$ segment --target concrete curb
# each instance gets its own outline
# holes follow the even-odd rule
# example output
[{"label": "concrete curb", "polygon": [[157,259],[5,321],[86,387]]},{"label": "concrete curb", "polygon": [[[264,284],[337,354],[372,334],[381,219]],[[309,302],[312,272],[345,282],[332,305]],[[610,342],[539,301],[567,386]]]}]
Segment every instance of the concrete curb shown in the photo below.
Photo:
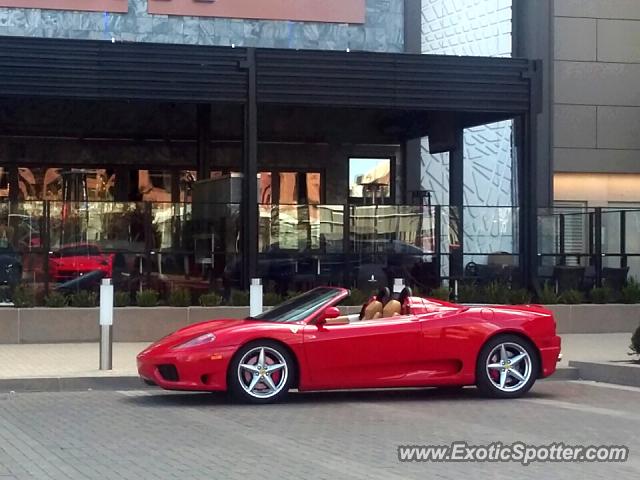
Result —
[{"label": "concrete curb", "polygon": [[[153,389],[158,387],[151,387],[143,383],[137,375],[121,375],[119,376],[110,376],[54,377],[0,378],[0,393],[14,392],[18,393],[39,392],[77,392],[90,390],[103,391],[128,390]],[[564,367],[556,369],[556,373],[547,379],[560,381],[578,379],[578,369]]]},{"label": "concrete curb", "polygon": [[579,371],[579,379],[636,387],[640,387],[640,365],[611,363],[612,362],[598,362],[570,361],[568,366],[577,368]]},{"label": "concrete curb", "polygon": [[571,367],[558,367],[555,373],[549,377],[544,380],[556,381],[560,381],[575,380],[579,379],[579,372],[578,368],[576,368],[569,366]]},{"label": "concrete curb", "polygon": [[94,376],[72,377],[42,377],[10,378],[0,379],[0,393],[17,392],[74,392],[92,390],[138,390],[149,387],[141,381],[139,377],[135,375],[124,375],[122,376]]}]

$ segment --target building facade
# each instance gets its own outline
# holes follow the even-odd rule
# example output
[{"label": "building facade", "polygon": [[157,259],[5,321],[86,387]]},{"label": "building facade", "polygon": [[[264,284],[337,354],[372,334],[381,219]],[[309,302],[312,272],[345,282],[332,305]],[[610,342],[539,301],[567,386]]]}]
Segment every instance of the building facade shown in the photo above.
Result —
[{"label": "building facade", "polygon": [[[425,289],[483,271],[492,279],[535,285],[540,268],[576,263],[591,267],[597,254],[613,249],[603,238],[626,248],[596,267],[595,284],[602,284],[602,267],[634,269],[633,244],[622,239],[635,219],[633,212],[606,216],[588,209],[634,206],[636,135],[635,51],[637,7],[632,1],[389,0],[299,1],[295,8],[283,9],[281,2],[162,0],[0,0],[0,36],[3,40],[4,84],[0,93],[0,196],[5,199],[4,243],[19,243],[33,260],[23,262],[22,277],[50,287],[76,278],[62,259],[35,260],[37,254],[65,258],[79,244],[113,257],[127,273],[139,272],[142,280],[171,277],[171,286],[191,283],[196,276],[208,290],[232,279],[239,288],[252,274],[268,278],[283,291],[279,277],[298,276],[297,289],[334,276],[354,285],[369,287],[365,279],[420,276],[415,259],[421,259]],[[596,223],[618,231],[617,236],[597,234]],[[577,208],[578,215],[562,219],[556,214]],[[33,271],[29,264],[44,264],[44,272]],[[205,217],[214,225],[193,227]],[[348,265],[335,276],[334,265]],[[225,209],[199,207],[224,204]]]}]

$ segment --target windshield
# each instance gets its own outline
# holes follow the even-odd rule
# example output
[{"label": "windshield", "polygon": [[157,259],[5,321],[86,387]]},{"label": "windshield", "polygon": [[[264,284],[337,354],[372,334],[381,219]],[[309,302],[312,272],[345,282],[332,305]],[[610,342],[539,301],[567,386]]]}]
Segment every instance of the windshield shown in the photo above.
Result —
[{"label": "windshield", "polygon": [[321,287],[292,298],[270,310],[254,317],[250,317],[250,319],[283,323],[294,323],[303,320],[312,314],[320,308],[341,295],[342,290],[330,288]]}]

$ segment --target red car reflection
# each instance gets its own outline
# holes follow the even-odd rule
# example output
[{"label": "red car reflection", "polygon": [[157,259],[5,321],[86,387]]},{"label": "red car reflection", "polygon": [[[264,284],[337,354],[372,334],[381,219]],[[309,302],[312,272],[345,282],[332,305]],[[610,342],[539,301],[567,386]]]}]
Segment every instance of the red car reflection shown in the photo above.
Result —
[{"label": "red car reflection", "polygon": [[385,289],[363,306],[360,315],[342,317],[336,305],[348,295],[348,290],[332,287],[320,287],[294,298],[258,316],[241,320],[221,319],[188,326],[158,341],[138,355],[138,370],[142,380],[169,390],[228,391],[240,400],[256,403],[273,402],[285,396],[291,387],[301,391],[335,389],[477,385],[483,393],[495,397],[514,398],[525,394],[537,379],[554,373],[560,352],[560,343],[552,313],[539,306],[466,306],[412,296],[408,288],[395,299]]},{"label": "red car reflection", "polygon": [[58,250],[51,253],[49,257],[49,275],[51,279],[57,282],[62,282],[76,278],[95,271],[102,271],[106,277],[111,277],[113,268],[113,255],[109,254],[103,254],[97,245],[86,243],[78,243],[63,246]]}]

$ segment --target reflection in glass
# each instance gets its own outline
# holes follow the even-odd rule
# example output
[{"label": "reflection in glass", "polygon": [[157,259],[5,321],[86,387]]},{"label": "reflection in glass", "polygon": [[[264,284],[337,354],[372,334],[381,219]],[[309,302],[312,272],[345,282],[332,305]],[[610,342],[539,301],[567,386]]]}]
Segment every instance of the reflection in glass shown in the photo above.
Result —
[{"label": "reflection in glass", "polygon": [[197,172],[193,170],[180,170],[179,173],[180,202],[185,202],[189,203],[192,202],[192,195],[193,185],[197,180]]},{"label": "reflection in glass", "polygon": [[156,202],[171,202],[172,198],[171,171],[155,170],[138,170],[138,186],[139,192],[143,201]]},{"label": "reflection in glass", "polygon": [[3,199],[9,197],[9,177],[7,169],[3,167],[0,167],[0,199]]},{"label": "reflection in glass", "polygon": [[349,163],[349,187],[350,191],[349,196],[353,198],[385,198],[390,196],[391,174],[391,159],[361,158],[350,158]]},{"label": "reflection in glass", "polygon": [[19,167],[18,172],[18,197],[22,200],[51,200],[84,201],[113,200],[113,191],[116,179],[114,172],[104,169],[53,168],[31,167]]}]

